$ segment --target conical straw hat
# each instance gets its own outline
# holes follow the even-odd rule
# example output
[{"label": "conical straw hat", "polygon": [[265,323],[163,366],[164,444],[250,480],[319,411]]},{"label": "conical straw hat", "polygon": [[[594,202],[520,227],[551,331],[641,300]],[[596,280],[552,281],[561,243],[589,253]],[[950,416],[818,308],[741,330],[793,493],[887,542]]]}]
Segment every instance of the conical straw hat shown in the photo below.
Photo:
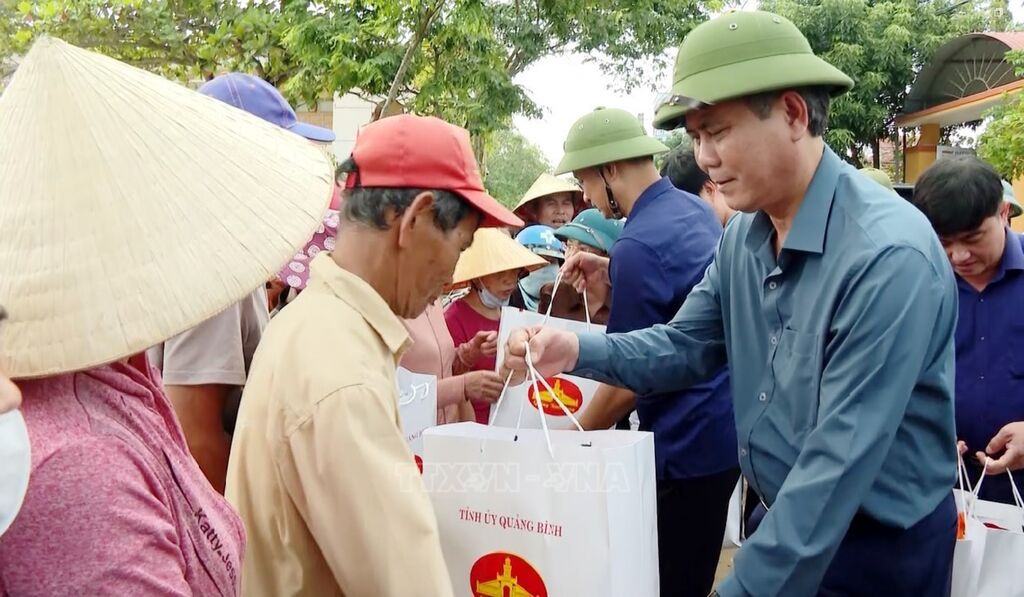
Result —
[{"label": "conical straw hat", "polygon": [[563,178],[557,177],[548,173],[542,173],[535,181],[524,195],[513,211],[522,218],[519,212],[523,207],[539,198],[558,193],[566,192],[573,193],[578,209],[583,205],[583,194],[581,189],[573,182]]},{"label": "conical straw hat", "polygon": [[130,356],[208,319],[274,277],[317,228],[332,193],[332,175],[326,157],[309,141],[242,111],[157,76],[56,40],[43,38],[26,55],[0,102],[0,303],[11,316],[0,328],[0,369],[15,377],[34,377],[88,368]]},{"label": "conical straw hat", "polygon": [[512,270],[526,269],[531,271],[547,265],[547,261],[531,252],[513,239],[503,229],[487,228],[477,229],[471,247],[462,253],[456,267],[452,284],[457,285],[497,273]]}]

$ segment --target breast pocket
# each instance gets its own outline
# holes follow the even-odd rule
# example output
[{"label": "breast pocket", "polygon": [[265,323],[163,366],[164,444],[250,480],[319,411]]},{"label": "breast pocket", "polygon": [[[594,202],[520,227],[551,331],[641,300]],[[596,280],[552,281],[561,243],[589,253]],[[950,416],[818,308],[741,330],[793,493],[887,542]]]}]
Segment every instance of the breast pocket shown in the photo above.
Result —
[{"label": "breast pocket", "polygon": [[818,413],[820,385],[822,368],[822,349],[819,334],[803,333],[786,327],[782,332],[773,363],[773,371],[775,375],[775,390],[769,410],[780,432],[792,434],[791,437],[804,435],[815,425]]}]

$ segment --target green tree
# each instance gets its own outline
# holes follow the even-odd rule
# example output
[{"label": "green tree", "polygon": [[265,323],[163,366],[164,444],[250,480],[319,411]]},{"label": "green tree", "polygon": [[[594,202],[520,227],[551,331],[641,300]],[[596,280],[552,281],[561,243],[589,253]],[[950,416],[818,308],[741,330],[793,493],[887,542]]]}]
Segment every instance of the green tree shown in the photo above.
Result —
[{"label": "green tree", "polygon": [[540,174],[551,170],[551,166],[541,151],[539,147],[529,141],[513,128],[495,132],[487,151],[487,171],[484,182],[488,192],[506,206],[510,208],[514,207]]},{"label": "green tree", "polygon": [[[1024,95],[1019,93],[993,110],[990,115],[991,119],[985,131],[980,137],[978,143],[979,156],[990,163],[1007,179],[1012,181],[1024,176]],[[1019,51],[1007,54],[1007,59],[1016,66],[1018,75],[1024,77],[1024,52]]]},{"label": "green tree", "polygon": [[[593,55],[626,88],[643,82],[643,70],[635,67],[641,58],[663,63],[665,48],[678,44],[689,30],[705,16],[704,8],[718,6],[717,0],[635,0],[631,2],[607,0],[415,0],[406,11],[395,8],[394,3],[365,3],[358,1],[327,3],[324,11],[293,27],[285,44],[298,58],[299,68],[290,84],[322,93],[343,93],[355,90],[374,96],[393,95],[417,113],[435,115],[468,128],[473,133],[479,158],[489,132],[508,128],[512,115],[540,116],[540,110],[513,78],[542,57],[568,51]],[[354,24],[352,14],[361,14]]]},{"label": "green tree", "polygon": [[968,32],[988,29],[990,17],[998,12],[989,11],[989,3],[977,0],[812,0],[763,0],[760,7],[788,17],[803,31],[816,53],[851,76],[855,82],[855,89],[833,101],[826,141],[841,155],[859,167],[869,147],[874,155],[874,165],[878,166],[879,140],[896,137],[895,118],[902,110],[907,93],[921,67],[931,58],[937,48],[950,39]]},{"label": "green tree", "polygon": [[248,2],[229,0],[52,0],[16,3],[0,0],[0,79],[11,73],[14,66],[12,56],[24,53],[38,35],[52,35],[78,46],[100,52],[142,68],[182,80],[211,77],[221,70],[238,70],[252,73],[280,86],[296,66],[283,45],[284,36],[296,17],[303,18],[306,4],[293,1],[255,0]]}]

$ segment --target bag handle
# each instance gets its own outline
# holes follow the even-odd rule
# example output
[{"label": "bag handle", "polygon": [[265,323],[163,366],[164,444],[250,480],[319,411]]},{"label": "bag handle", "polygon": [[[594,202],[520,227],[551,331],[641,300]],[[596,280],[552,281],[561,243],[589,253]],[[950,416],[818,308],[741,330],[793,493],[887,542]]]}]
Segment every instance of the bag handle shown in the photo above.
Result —
[{"label": "bag handle", "polygon": [[968,504],[968,498],[964,491],[965,483],[969,491],[973,491],[971,487],[965,464],[958,448],[957,452],[958,486],[960,491],[954,495],[959,502],[958,506],[957,521],[957,539],[960,540],[964,539],[966,535],[966,517],[970,515],[969,508],[973,508],[974,501],[973,497]]},{"label": "bag handle", "polygon": [[[542,325],[546,326],[551,316],[551,313],[557,291],[561,284],[563,278],[563,274],[560,270],[556,277],[549,302]],[[592,324],[587,291],[585,288],[582,295],[584,304],[587,329],[588,333],[592,331]]]},{"label": "bag handle", "polygon": [[[539,381],[544,387],[561,409],[565,415],[569,417],[580,432],[584,430],[574,415],[561,401],[557,399],[557,394],[544,378],[540,376],[534,365],[528,342],[526,345],[526,363],[529,370],[535,381]],[[541,405],[538,393],[535,388],[534,396],[537,396],[538,405],[538,410],[541,414],[542,422],[546,416]]]},{"label": "bag handle", "polygon": [[514,372],[510,371],[504,383],[504,385],[495,406],[492,410],[490,419],[488,423],[489,425],[493,425],[499,410],[502,404]]}]

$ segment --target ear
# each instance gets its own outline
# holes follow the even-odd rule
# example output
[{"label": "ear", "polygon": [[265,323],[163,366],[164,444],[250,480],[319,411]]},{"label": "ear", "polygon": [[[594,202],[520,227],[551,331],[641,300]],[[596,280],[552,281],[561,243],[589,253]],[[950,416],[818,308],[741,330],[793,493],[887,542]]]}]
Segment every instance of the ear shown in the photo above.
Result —
[{"label": "ear", "polygon": [[1007,201],[1003,201],[1001,204],[997,214],[1004,227],[1008,227],[1010,224],[1010,214],[1011,206]]},{"label": "ear", "polygon": [[808,135],[809,111],[806,103],[801,95],[795,91],[785,91],[779,98],[782,110],[793,141],[800,140]]},{"label": "ear", "polygon": [[706,192],[712,196],[717,192],[717,185],[713,181],[709,179],[703,184],[702,191]]},{"label": "ear", "polygon": [[414,235],[418,232],[422,233],[425,226],[435,226],[434,215],[434,194],[429,191],[424,191],[416,196],[397,222],[398,234],[398,243],[400,248],[411,248],[414,242]]}]

